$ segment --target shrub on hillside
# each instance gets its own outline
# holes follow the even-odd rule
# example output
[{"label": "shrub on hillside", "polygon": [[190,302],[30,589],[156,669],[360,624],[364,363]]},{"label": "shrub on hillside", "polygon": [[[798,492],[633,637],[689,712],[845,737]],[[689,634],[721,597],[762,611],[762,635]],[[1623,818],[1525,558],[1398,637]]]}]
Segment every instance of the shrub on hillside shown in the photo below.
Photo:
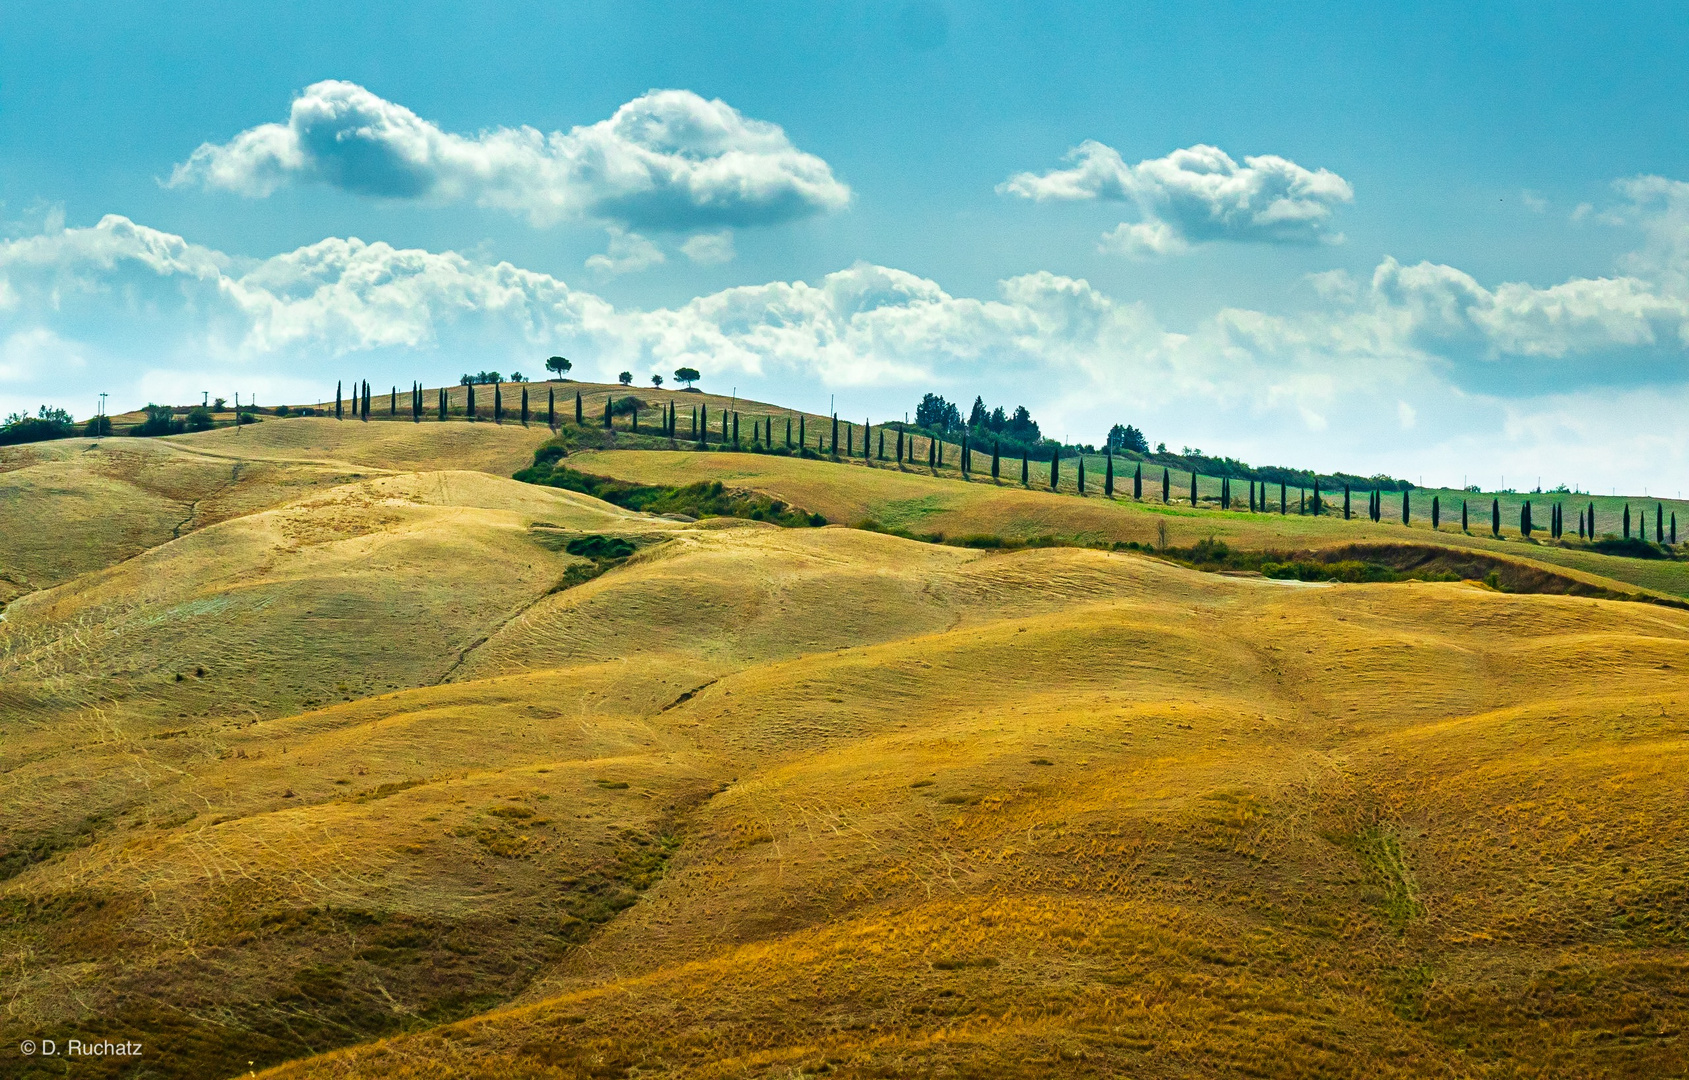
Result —
[{"label": "shrub on hillside", "polygon": [[143,408],[148,418],[133,428],[130,434],[142,437],[166,436],[181,433],[184,429],[184,423],[175,417],[174,410],[170,407],[150,403]]},{"label": "shrub on hillside", "polygon": [[32,417],[24,413],[15,413],[0,422],[0,445],[13,445],[43,441],[68,437],[75,434],[72,419],[67,411],[42,405],[36,416]]},{"label": "shrub on hillside", "polygon": [[211,429],[214,425],[214,419],[210,410],[202,406],[190,410],[185,420],[185,426],[187,431],[202,431]]}]

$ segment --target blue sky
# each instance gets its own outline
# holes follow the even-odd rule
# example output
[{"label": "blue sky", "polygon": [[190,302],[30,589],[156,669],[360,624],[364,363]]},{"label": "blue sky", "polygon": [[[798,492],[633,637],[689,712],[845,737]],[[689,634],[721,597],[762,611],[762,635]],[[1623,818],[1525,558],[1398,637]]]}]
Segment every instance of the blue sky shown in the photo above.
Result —
[{"label": "blue sky", "polygon": [[220,5],[18,4],[0,20],[0,413],[58,403],[83,416],[101,389],[120,407],[211,392],[301,401],[341,378],[435,382],[486,367],[537,372],[540,357],[561,350],[590,378],[698,366],[712,387],[878,418],[902,415],[925,390],[1032,408],[1050,430],[1092,441],[1118,419],[1167,442],[1250,459],[1491,484],[1504,472],[1590,486],[1676,488],[1689,320],[1688,16],[1676,5],[1404,5],[1383,14],[1352,5],[989,5],[897,0],[872,4],[293,5],[267,14]]}]

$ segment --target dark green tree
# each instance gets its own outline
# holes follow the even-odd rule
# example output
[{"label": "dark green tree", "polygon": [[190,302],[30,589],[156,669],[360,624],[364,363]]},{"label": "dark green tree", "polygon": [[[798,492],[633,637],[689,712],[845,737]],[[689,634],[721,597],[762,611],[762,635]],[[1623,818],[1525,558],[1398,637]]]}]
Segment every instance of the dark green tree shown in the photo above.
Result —
[{"label": "dark green tree", "polygon": [[1461,505],[1461,530],[1463,534],[1468,532],[1468,514],[1467,501],[1463,499]]},{"label": "dark green tree", "polygon": [[839,421],[836,412],[831,419],[832,428],[831,449],[831,456],[837,457],[838,450],[837,446],[838,438]]},{"label": "dark green tree", "polygon": [[905,451],[905,431],[901,428],[897,429],[896,444],[896,456],[901,468],[904,461]]},{"label": "dark green tree", "polygon": [[1142,465],[1140,461],[1135,467],[1133,489],[1133,496],[1134,500],[1141,500],[1142,496]]},{"label": "dark green tree", "polygon": [[1193,507],[1198,506],[1198,475],[1194,468],[1190,475],[1190,502]]},{"label": "dark green tree", "polygon": [[1344,499],[1343,497],[1343,515],[1345,522],[1351,519],[1351,498],[1350,485],[1346,483],[1343,486]]},{"label": "dark green tree", "polygon": [[1440,529],[1440,498],[1434,495],[1431,510],[1431,518],[1433,531]]},{"label": "dark green tree", "polygon": [[1287,483],[1281,480],[1280,491],[1280,512],[1282,516],[1287,514]]},{"label": "dark green tree", "polygon": [[991,470],[991,475],[994,482],[999,480],[1000,456],[1000,440],[993,439],[993,444]]},{"label": "dark green tree", "polygon": [[805,435],[805,414],[799,414],[798,445],[801,448],[806,448]]},{"label": "dark green tree", "polygon": [[390,392],[390,417],[396,417],[396,384],[392,384]]},{"label": "dark green tree", "polygon": [[1410,523],[1410,491],[1403,490],[1402,515],[1402,524],[1407,527]]},{"label": "dark green tree", "polygon": [[1625,539],[1629,539],[1631,531],[1631,520],[1630,509],[1627,502],[1624,507],[1623,512],[1623,535]]},{"label": "dark green tree", "polygon": [[523,426],[527,426],[529,421],[529,396],[527,387],[524,384],[521,391],[520,406],[520,420]]},{"label": "dark green tree", "polygon": [[572,362],[561,356],[551,356],[545,362],[545,368],[554,373],[555,378],[562,378],[572,367]]},{"label": "dark green tree", "polygon": [[557,427],[555,412],[555,393],[554,389],[548,387],[548,428],[555,431]]},{"label": "dark green tree", "polygon": [[575,421],[578,426],[584,426],[584,412],[583,397],[581,392],[577,391],[575,398]]},{"label": "dark green tree", "polygon": [[675,370],[674,375],[676,381],[684,383],[688,389],[701,378],[700,373],[696,369],[689,367],[682,367]]},{"label": "dark green tree", "polygon": [[1501,520],[1499,506],[1499,498],[1492,499],[1492,536],[1499,538]]},{"label": "dark green tree", "polygon": [[1029,455],[1027,451],[1023,449],[1022,471],[1021,480],[1023,487],[1029,487]]},{"label": "dark green tree", "polygon": [[1522,537],[1529,539],[1532,532],[1531,505],[1528,500],[1521,504],[1520,517],[1520,532]]},{"label": "dark green tree", "polygon": [[740,436],[739,423],[740,417],[739,413],[735,411],[732,415],[732,443],[734,448],[738,449],[740,445]]},{"label": "dark green tree", "polygon": [[1170,504],[1170,469],[1164,466],[1162,482],[1162,498],[1164,504]]},{"label": "dark green tree", "polygon": [[336,397],[335,402],[335,413],[337,421],[343,419],[342,392],[343,382],[337,381]]},{"label": "dark green tree", "polygon": [[1078,456],[1077,463],[1077,489],[1078,493],[1082,498],[1085,494],[1085,461],[1083,453]]},{"label": "dark green tree", "polygon": [[494,417],[495,423],[502,423],[502,382],[495,382],[494,413]]},{"label": "dark green tree", "polygon": [[611,396],[607,395],[605,399],[605,404],[603,424],[604,429],[612,429],[612,403]]},{"label": "dark green tree", "polygon": [[1105,497],[1112,499],[1114,494],[1114,473],[1112,461],[1112,453],[1108,453],[1105,459],[1106,464],[1105,481]]},{"label": "dark green tree", "polygon": [[1058,448],[1052,450],[1052,455],[1050,468],[1049,485],[1051,492],[1058,491],[1059,479],[1059,463],[1060,457]]},{"label": "dark green tree", "polygon": [[1656,503],[1656,543],[1664,543],[1664,519],[1663,504]]},{"label": "dark green tree", "polygon": [[438,420],[442,422],[447,421],[449,409],[447,391],[445,387],[439,388],[438,407]]},{"label": "dark green tree", "polygon": [[474,421],[478,419],[475,400],[475,383],[472,382],[465,385],[466,393],[466,415],[469,420]]}]

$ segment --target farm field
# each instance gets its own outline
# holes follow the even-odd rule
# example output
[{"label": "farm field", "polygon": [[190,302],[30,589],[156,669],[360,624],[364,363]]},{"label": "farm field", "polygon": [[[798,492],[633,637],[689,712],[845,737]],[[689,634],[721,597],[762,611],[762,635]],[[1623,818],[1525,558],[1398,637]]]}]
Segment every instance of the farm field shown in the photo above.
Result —
[{"label": "farm field", "polygon": [[1479,582],[1309,583],[1203,573],[1144,552],[1079,546],[966,548],[856,528],[1155,547],[1215,537],[1247,550],[1432,542],[1614,588],[1689,596],[1679,563],[1386,524],[1113,501],[885,468],[764,454],[613,448],[636,438],[581,430],[566,466],[650,485],[719,481],[824,515],[827,527],[637,513],[578,493],[511,480],[551,435],[546,425],[288,420],[161,439],[73,440],[0,452],[0,505],[52,526],[0,541],[0,756],[0,952],[9,980],[0,1044],[41,1036],[145,1037],[145,1066],[89,1062],[77,1075],[341,1077],[1650,1076],[1682,1072],[1689,1010],[1689,824],[1679,779],[1689,762],[1689,609],[1580,596],[1498,591]]}]

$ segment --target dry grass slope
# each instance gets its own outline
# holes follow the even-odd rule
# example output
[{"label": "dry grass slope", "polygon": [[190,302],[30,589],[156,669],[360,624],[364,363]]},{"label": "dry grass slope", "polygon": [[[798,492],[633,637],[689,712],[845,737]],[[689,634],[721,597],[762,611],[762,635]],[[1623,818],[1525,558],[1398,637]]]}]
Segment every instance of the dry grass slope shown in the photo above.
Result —
[{"label": "dry grass slope", "polygon": [[[261,452],[369,472],[208,526],[12,603],[1,626],[0,947],[10,982],[0,1042],[74,1032],[146,1039],[143,1071],[104,1061],[85,1076],[236,1076],[254,1059],[278,1077],[1309,1076],[1637,1076],[1681,1073],[1689,1008],[1689,822],[1679,789],[1689,758],[1689,611],[1567,596],[1501,594],[1470,583],[1309,586],[1198,573],[1139,555],[1074,548],[974,551],[847,529],[665,521],[479,473],[372,464],[387,425],[343,425],[304,448],[270,445]],[[1152,512],[826,464],[719,455],[792,502],[821,510],[939,496],[966,531],[1056,532],[1072,508],[1139,528]],[[637,553],[577,585],[563,537],[624,537]],[[718,455],[595,455],[630,476],[644,462],[677,480]],[[454,439],[506,439],[493,425],[437,425]]]}]

